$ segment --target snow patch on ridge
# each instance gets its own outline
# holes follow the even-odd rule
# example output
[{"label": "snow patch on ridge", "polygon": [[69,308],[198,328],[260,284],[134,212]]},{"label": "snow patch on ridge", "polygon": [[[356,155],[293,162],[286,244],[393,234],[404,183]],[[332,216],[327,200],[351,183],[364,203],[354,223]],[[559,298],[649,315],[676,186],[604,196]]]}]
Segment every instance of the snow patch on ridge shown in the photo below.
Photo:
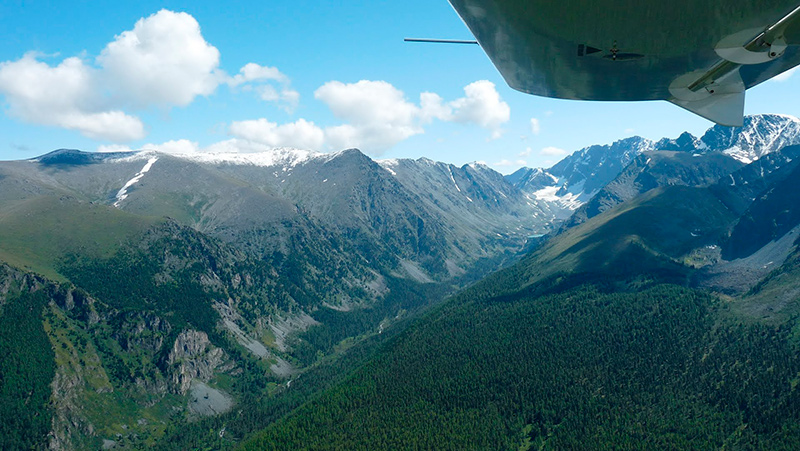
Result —
[{"label": "snow patch on ridge", "polygon": [[376,160],[376,163],[391,174],[396,177],[397,173],[391,167],[396,167],[399,163],[397,159],[385,159],[383,160]]},{"label": "snow patch on ridge", "polygon": [[246,153],[224,152],[219,153],[207,152],[192,154],[182,154],[174,155],[175,157],[200,163],[213,164],[247,165],[264,167],[277,166],[293,167],[311,159],[330,155],[308,150],[303,150],[292,148],[276,148],[269,151],[254,153]]},{"label": "snow patch on ridge", "polygon": [[129,162],[165,155],[184,160],[205,164],[226,165],[245,165],[267,167],[277,166],[292,167],[306,162],[312,159],[324,158],[329,160],[339,156],[341,152],[327,154],[314,151],[291,148],[276,148],[265,151],[250,153],[224,152],[170,153],[166,154],[152,150],[143,150],[126,157],[110,160],[110,162]]},{"label": "snow patch on ridge", "polygon": [[731,137],[731,141],[727,149],[722,149],[722,152],[746,164],[751,163],[767,154],[777,151],[786,146],[800,143],[800,119],[791,116],[776,114],[759,116],[750,116],[746,118],[745,126]]},{"label": "snow patch on ridge", "polygon": [[116,195],[116,200],[113,205],[114,207],[119,208],[122,201],[124,201],[128,196],[127,190],[133,185],[139,182],[144,176],[152,167],[155,162],[158,161],[158,157],[150,157],[142,169],[120,189]]},{"label": "snow patch on ridge", "polygon": [[396,159],[383,159],[381,160],[376,160],[376,162],[380,165],[384,167],[394,167],[398,165],[399,161]]},{"label": "snow patch on ridge", "polygon": [[448,168],[448,172],[451,180],[455,186],[459,193],[460,192],[462,191],[456,182],[453,175],[452,170],[449,165]]},{"label": "snow patch on ridge", "polygon": [[561,187],[559,186],[551,186],[543,188],[532,193],[532,195],[536,200],[550,202],[554,203],[566,209],[575,210],[585,203],[580,200],[581,194],[577,194],[569,192],[563,195],[559,195],[557,194]]}]

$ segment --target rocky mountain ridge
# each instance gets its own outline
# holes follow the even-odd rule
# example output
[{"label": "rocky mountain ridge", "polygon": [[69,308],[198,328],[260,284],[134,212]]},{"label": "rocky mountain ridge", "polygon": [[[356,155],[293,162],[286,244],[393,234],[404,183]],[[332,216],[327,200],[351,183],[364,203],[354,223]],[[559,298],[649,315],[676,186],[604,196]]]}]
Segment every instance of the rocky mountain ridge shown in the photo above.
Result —
[{"label": "rocky mountain ridge", "polygon": [[733,128],[716,125],[707,130],[701,137],[696,137],[687,132],[674,139],[666,138],[654,141],[636,136],[617,141],[610,145],[594,145],[574,152],[549,169],[539,168],[523,168],[505,177],[509,182],[534,198],[556,203],[569,210],[574,210],[587,202],[618,175],[639,154],[655,150],[674,151],[702,155],[710,153],[720,153],[747,164],[789,145],[800,144],[800,119],[791,116],[768,114],[745,117],[743,127]]},{"label": "rocky mountain ridge", "polygon": [[[462,273],[475,258],[463,249],[471,248],[479,258],[488,257],[486,236],[505,237],[510,247],[522,247],[527,236],[547,229],[552,221],[547,203],[524,198],[497,173],[486,167],[471,166],[455,170],[464,181],[466,190],[461,201],[454,202],[454,194],[427,190],[427,185],[412,180],[434,163],[422,160],[402,162],[403,166],[414,169],[394,173],[354,149],[331,154],[317,154],[289,149],[278,149],[275,154],[255,155],[168,155],[145,151],[127,154],[85,155],[76,151],[60,150],[31,161],[47,178],[47,182],[94,202],[109,204],[133,213],[166,215],[206,233],[234,242],[249,241],[262,250],[286,249],[288,223],[311,222],[305,227],[333,229],[340,233],[370,242],[361,244],[388,255],[423,267],[437,260],[451,260],[450,266]],[[428,180],[457,193],[461,189],[456,183],[450,185],[454,172],[428,173]],[[441,268],[426,270],[435,279],[451,273]],[[512,215],[498,222],[496,214],[506,215],[506,210]],[[268,231],[272,238],[266,240],[256,235]],[[467,206],[466,212],[454,212],[456,207]],[[247,233],[248,241],[238,238]],[[402,244],[394,240],[402,236]]]}]

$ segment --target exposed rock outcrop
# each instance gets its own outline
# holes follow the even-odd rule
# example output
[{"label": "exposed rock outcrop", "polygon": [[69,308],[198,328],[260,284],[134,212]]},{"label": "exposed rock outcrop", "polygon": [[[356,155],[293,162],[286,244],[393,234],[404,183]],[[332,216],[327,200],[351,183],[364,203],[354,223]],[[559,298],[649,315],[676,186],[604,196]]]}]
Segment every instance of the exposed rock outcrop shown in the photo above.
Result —
[{"label": "exposed rock outcrop", "polygon": [[231,370],[233,364],[222,349],[214,347],[210,342],[206,333],[189,329],[179,334],[167,359],[170,366],[170,377],[171,387],[174,392],[184,395],[190,390],[193,378],[206,382],[213,378],[215,372]]}]

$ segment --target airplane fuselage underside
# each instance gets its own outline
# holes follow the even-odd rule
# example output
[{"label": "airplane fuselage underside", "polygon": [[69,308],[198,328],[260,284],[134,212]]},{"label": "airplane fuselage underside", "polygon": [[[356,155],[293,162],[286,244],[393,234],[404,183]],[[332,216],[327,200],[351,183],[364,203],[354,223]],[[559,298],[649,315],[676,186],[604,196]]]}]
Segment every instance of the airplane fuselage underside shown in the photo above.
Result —
[{"label": "airplane fuselage underside", "polygon": [[[693,111],[693,105],[701,108],[697,113],[717,122],[729,121],[740,112],[717,115],[714,109],[736,109],[739,96],[743,107],[745,90],[800,64],[800,33],[800,21],[792,17],[768,38],[776,42],[753,44],[747,51],[744,46],[762,32],[788,16],[798,7],[798,1],[718,0],[702,2],[681,0],[663,1],[633,0],[562,1],[542,0],[449,0],[512,89],[536,95],[568,99],[615,101],[668,100]],[[703,104],[711,104],[710,111],[702,111]]]}]

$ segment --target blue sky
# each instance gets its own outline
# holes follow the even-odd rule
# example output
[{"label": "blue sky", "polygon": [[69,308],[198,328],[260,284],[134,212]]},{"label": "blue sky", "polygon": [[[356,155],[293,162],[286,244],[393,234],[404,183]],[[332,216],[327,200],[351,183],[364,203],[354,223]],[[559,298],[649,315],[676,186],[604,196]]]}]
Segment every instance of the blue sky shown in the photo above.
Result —
[{"label": "blue sky", "polygon": [[[467,28],[445,0],[319,2],[313,1],[226,2],[72,1],[67,8],[63,2],[5,0],[0,6],[0,160],[30,158],[61,147],[95,150],[152,148],[180,152],[213,151],[257,151],[280,145],[335,151],[352,145],[377,158],[428,158],[458,164],[481,160],[505,174],[525,166],[549,166],[568,153],[590,144],[606,143],[636,134],[653,139],[676,136],[685,130],[700,135],[712,124],[666,102],[616,103],[576,102],[530,96],[509,89],[478,46],[403,43],[403,37],[472,38]],[[779,113],[800,116],[799,75],[783,81],[771,81],[748,91],[746,114]]]}]

